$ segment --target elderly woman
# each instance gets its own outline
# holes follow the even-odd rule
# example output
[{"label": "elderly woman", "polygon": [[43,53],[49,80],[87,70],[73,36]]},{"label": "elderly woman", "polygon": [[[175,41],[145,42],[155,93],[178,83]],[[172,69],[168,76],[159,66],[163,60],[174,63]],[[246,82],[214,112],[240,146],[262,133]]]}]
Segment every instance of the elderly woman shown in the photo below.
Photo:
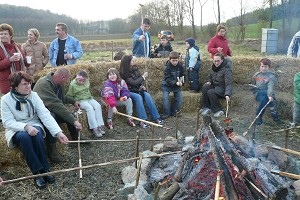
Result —
[{"label": "elderly woman", "polygon": [[9,80],[8,78],[11,73],[18,71],[24,71],[29,65],[26,61],[24,51],[12,40],[14,33],[13,27],[8,24],[0,24],[0,35],[1,39],[0,48],[0,92],[1,94],[5,94],[9,92],[10,90],[10,85]]},{"label": "elderly woman", "polygon": [[[45,107],[42,101],[36,92],[31,92],[31,81],[30,76],[22,71],[16,72],[10,75],[9,79],[11,88],[10,92],[5,95],[1,98],[1,108],[2,120],[5,131],[6,140],[9,148],[12,148],[17,145],[23,153],[28,166],[33,174],[39,174],[49,172],[49,165],[47,159],[44,141],[45,134],[43,128],[42,122],[54,137],[58,137],[62,144],[66,144],[68,140],[50,113]],[[48,182],[50,184],[55,182],[55,178],[52,176],[37,177],[34,180],[35,185],[39,188],[45,188]]]},{"label": "elderly woman", "polygon": [[225,98],[229,102],[232,95],[232,79],[233,81],[232,72],[232,64],[231,60],[227,58],[225,59],[223,54],[219,53],[216,53],[213,58],[213,62],[211,74],[209,76],[209,81],[204,84],[202,88],[202,107],[201,111],[200,111],[202,115],[206,115],[213,111],[214,113],[214,117],[218,117],[223,116],[224,112],[219,101],[219,98]]}]

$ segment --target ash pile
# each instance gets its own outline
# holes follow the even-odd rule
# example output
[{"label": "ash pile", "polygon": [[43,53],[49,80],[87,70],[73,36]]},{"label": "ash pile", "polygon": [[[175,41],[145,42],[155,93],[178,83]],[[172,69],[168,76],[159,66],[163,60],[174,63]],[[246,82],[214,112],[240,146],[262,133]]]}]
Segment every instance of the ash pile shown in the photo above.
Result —
[{"label": "ash pile", "polygon": [[[193,136],[185,137],[178,131],[178,139],[167,137],[171,140],[155,145],[152,151],[147,151],[143,152],[143,158],[138,162],[137,167],[133,164],[122,169],[122,179],[125,186],[119,190],[119,195],[130,200],[208,200],[212,199],[217,200],[257,200],[262,199],[289,200],[300,199],[300,167],[293,155],[280,150],[279,146],[259,144],[233,133],[229,134],[220,124],[218,120],[213,120],[208,116],[203,118],[203,123],[200,130]],[[173,154],[164,155],[165,152],[177,152]]]}]

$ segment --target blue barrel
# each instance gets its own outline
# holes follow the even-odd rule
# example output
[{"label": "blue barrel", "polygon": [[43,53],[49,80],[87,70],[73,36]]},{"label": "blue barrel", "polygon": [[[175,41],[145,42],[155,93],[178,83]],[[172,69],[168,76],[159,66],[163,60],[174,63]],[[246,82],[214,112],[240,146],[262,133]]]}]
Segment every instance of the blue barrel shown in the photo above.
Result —
[{"label": "blue barrel", "polygon": [[262,36],[261,49],[261,53],[273,54],[277,54],[278,50],[278,29],[274,29],[262,28]]}]

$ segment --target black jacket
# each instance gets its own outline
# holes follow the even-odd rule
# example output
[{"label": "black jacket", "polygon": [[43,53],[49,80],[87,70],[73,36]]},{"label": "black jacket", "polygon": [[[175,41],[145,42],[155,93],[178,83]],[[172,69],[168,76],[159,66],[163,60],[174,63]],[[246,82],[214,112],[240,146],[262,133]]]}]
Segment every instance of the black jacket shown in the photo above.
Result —
[{"label": "black jacket", "polygon": [[169,43],[168,41],[165,47],[161,44],[155,49],[154,53],[154,57],[157,57],[157,54],[161,51],[166,51],[170,52],[173,51],[170,41]]},{"label": "black jacket", "polygon": [[177,77],[184,77],[185,75],[185,71],[181,63],[179,61],[177,65],[177,66],[172,65],[170,61],[167,61],[167,62],[164,68],[164,75],[163,79],[162,84],[163,85],[170,87],[180,87],[176,85],[177,79]]},{"label": "black jacket", "polygon": [[125,80],[127,84],[128,88],[131,92],[135,92],[137,93],[139,92],[141,87],[144,83],[144,79],[141,74],[138,67],[136,66],[132,66],[131,70],[130,71],[130,76]]},{"label": "black jacket", "polygon": [[[225,96],[232,96],[232,85],[233,79],[231,65],[232,67],[232,62],[229,58],[225,58],[219,69],[218,71],[214,71],[212,70],[211,74],[209,76],[209,81],[215,88],[215,92],[219,95],[224,97]],[[214,67],[214,63],[213,66],[211,67]]]}]

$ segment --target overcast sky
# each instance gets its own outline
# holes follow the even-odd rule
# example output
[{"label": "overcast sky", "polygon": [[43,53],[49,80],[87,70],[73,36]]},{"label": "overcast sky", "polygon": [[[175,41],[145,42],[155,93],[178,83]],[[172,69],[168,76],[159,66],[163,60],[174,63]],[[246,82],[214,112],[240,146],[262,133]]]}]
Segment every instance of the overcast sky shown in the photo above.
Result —
[{"label": "overcast sky", "polygon": [[[90,20],[94,21],[101,20],[107,20],[115,18],[121,18],[125,19],[139,9],[139,4],[143,4],[156,0],[84,0],[80,1],[58,0],[0,0],[0,4],[8,4],[20,6],[27,6],[36,9],[50,10],[51,12],[59,14],[64,14],[73,18],[80,20]],[[239,15],[240,4],[241,0],[220,0],[221,8],[221,21],[225,21],[225,20],[235,16]],[[216,17],[214,13],[216,13],[217,9],[215,5],[216,0],[208,0],[203,9],[203,24],[212,23],[212,22],[216,23]],[[247,12],[257,8],[261,6],[263,0],[242,0],[245,6]],[[198,0],[195,0],[195,17],[196,25],[200,25],[200,5]],[[200,0],[203,4],[206,0]]]}]

